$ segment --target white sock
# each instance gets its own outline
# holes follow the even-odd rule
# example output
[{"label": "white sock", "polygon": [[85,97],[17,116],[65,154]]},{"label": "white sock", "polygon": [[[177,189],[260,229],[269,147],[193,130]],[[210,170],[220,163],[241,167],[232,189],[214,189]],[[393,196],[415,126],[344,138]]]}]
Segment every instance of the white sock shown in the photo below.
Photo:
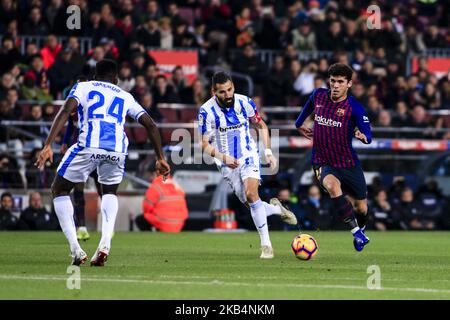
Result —
[{"label": "white sock", "polygon": [[54,206],[55,210],[57,216],[62,230],[70,244],[70,249],[72,253],[81,248],[78,242],[76,233],[76,229],[74,219],[74,210],[70,196],[60,196],[53,199]]},{"label": "white sock", "polygon": [[106,194],[102,196],[101,202],[102,224],[102,237],[99,246],[100,248],[107,247],[109,251],[111,244],[111,240],[118,211],[118,199],[116,195],[110,194]]},{"label": "white sock", "polygon": [[274,214],[281,215],[281,208],[279,206],[270,204],[266,202],[263,201],[262,203],[263,203],[266,213],[266,216],[269,216]]},{"label": "white sock", "polygon": [[249,203],[252,218],[260,236],[261,242],[261,246],[272,246],[271,243],[267,223],[267,217],[263,203],[260,199],[253,203]]}]

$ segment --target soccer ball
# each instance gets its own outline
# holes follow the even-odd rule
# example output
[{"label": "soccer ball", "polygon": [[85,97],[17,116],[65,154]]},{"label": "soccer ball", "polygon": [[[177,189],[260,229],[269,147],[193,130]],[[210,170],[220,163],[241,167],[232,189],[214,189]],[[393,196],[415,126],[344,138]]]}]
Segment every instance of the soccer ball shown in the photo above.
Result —
[{"label": "soccer ball", "polygon": [[292,243],[291,247],[295,255],[298,259],[305,260],[309,260],[316,254],[318,250],[318,246],[316,240],[311,236],[307,234],[298,234],[294,239]]}]

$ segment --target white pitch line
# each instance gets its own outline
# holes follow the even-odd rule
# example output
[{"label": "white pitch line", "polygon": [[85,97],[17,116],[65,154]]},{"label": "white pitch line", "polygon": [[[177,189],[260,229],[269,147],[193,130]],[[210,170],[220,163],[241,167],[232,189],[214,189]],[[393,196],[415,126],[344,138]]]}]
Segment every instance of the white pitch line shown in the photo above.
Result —
[{"label": "white pitch line", "polygon": [[[193,275],[188,276],[178,275],[160,275],[160,278],[175,278],[187,279],[185,278],[194,279],[206,279],[217,278],[217,276]],[[328,277],[324,277],[316,278],[315,279],[324,281],[329,280],[339,280],[362,281],[366,281],[368,278],[360,277],[339,277],[332,276]],[[280,277],[266,276],[249,276],[233,276],[234,278],[241,279],[270,280],[280,280]],[[421,280],[414,280],[420,282],[428,282],[432,281],[441,282],[449,282],[450,279],[425,279]],[[381,281],[404,282],[408,282],[411,280],[404,279],[390,278],[386,278]],[[292,277],[283,277],[284,280],[298,280],[298,278]],[[225,276],[218,276],[221,277],[227,277]]]},{"label": "white pitch line", "polygon": [[[411,292],[436,293],[445,293],[450,294],[450,290],[429,288],[407,288],[381,287],[381,289],[369,289],[365,286],[343,285],[335,285],[303,284],[299,283],[295,284],[275,283],[263,283],[229,282],[218,280],[214,280],[205,282],[193,281],[154,280],[142,279],[133,279],[129,278],[121,279],[94,277],[81,277],[81,281],[94,282],[126,283],[149,284],[174,285],[194,285],[215,286],[219,285],[226,286],[234,286],[238,287],[242,286],[249,287],[254,287],[303,288],[340,289],[360,290],[369,291],[388,291]],[[35,275],[33,276],[3,275],[0,275],[0,280],[50,281],[66,281],[68,277],[58,276]]]}]

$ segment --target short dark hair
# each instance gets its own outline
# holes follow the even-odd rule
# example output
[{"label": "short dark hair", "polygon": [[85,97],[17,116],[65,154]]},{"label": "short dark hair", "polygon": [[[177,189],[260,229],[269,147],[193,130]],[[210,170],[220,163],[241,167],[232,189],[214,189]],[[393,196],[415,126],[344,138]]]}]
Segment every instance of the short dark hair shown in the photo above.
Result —
[{"label": "short dark hair", "polygon": [[328,70],[328,77],[335,76],[341,76],[345,77],[348,81],[352,80],[353,71],[351,67],[345,64],[341,63],[336,63],[332,65],[331,65]]},{"label": "short dark hair", "polygon": [[2,201],[5,197],[9,197],[12,198],[12,194],[9,192],[5,192],[1,194],[1,199]]},{"label": "short dark hair", "polygon": [[214,74],[212,77],[212,87],[215,88],[215,85],[218,84],[223,84],[227,82],[228,81],[232,81],[232,79],[230,75],[224,71],[219,71],[215,73]]},{"label": "short dark hair", "polygon": [[95,69],[95,73],[97,77],[117,77],[118,72],[118,68],[117,64],[114,60],[108,59],[103,59],[97,63]]}]

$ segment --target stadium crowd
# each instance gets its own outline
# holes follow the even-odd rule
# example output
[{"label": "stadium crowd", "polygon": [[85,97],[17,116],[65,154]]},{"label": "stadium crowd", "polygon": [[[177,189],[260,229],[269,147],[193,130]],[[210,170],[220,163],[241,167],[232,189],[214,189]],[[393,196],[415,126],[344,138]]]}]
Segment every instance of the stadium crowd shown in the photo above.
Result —
[{"label": "stadium crowd", "polygon": [[[134,0],[100,1],[75,0],[23,1],[0,0],[0,120],[52,121],[56,111],[52,101],[65,98],[78,76],[92,77],[96,62],[106,57],[119,61],[119,86],[131,92],[157,121],[165,121],[158,109],[158,103],[179,103],[200,105],[208,99],[209,83],[203,72],[203,66],[217,66],[249,75],[255,84],[254,98],[262,106],[301,106],[315,87],[326,87],[326,71],[332,62],[348,63],[355,71],[352,93],[366,107],[373,126],[384,127],[414,127],[424,129],[420,137],[449,139],[450,135],[434,129],[450,128],[449,117],[431,115],[429,111],[450,109],[450,72],[441,78],[427,70],[427,59],[419,59],[417,71],[407,74],[408,53],[420,54],[429,49],[450,48],[450,10],[448,2],[426,2],[408,0],[376,2],[381,10],[381,30],[368,30],[366,5],[364,1],[292,0],[275,1],[267,0],[182,0],[178,1]],[[40,188],[50,186],[54,172],[38,172],[33,167],[33,160],[40,145],[28,135],[0,126],[0,150],[6,150],[8,140],[16,152],[0,154],[1,188]],[[200,60],[200,75],[189,85],[181,67],[175,68],[170,78],[162,75],[155,61],[147,52],[148,48],[179,49],[197,49]],[[387,215],[400,216],[403,209],[421,201],[423,190],[413,194],[405,187],[386,202],[386,187],[371,193],[373,207]],[[81,7],[81,29],[69,30],[66,26],[66,7],[73,4]],[[375,214],[374,227],[379,228],[404,228],[397,218],[377,219]],[[49,128],[44,125],[23,128],[34,137],[46,138]],[[22,53],[20,48],[24,36],[46,37],[45,45],[39,46],[37,41],[28,43]],[[276,52],[273,64],[264,63],[256,53],[262,49]],[[317,199],[304,204],[301,199],[297,204],[306,212],[318,210],[317,203],[327,206]],[[79,37],[91,37],[93,48],[84,54],[81,49]],[[406,222],[407,228],[428,228],[431,224],[427,222]],[[316,52],[318,58],[298,59],[298,54]],[[31,151],[26,162],[20,162],[24,145]],[[32,101],[25,113],[20,100]],[[18,171],[21,166],[25,168],[25,178],[21,177]],[[310,214],[305,212],[306,222]],[[310,225],[318,225],[312,219]]]}]

